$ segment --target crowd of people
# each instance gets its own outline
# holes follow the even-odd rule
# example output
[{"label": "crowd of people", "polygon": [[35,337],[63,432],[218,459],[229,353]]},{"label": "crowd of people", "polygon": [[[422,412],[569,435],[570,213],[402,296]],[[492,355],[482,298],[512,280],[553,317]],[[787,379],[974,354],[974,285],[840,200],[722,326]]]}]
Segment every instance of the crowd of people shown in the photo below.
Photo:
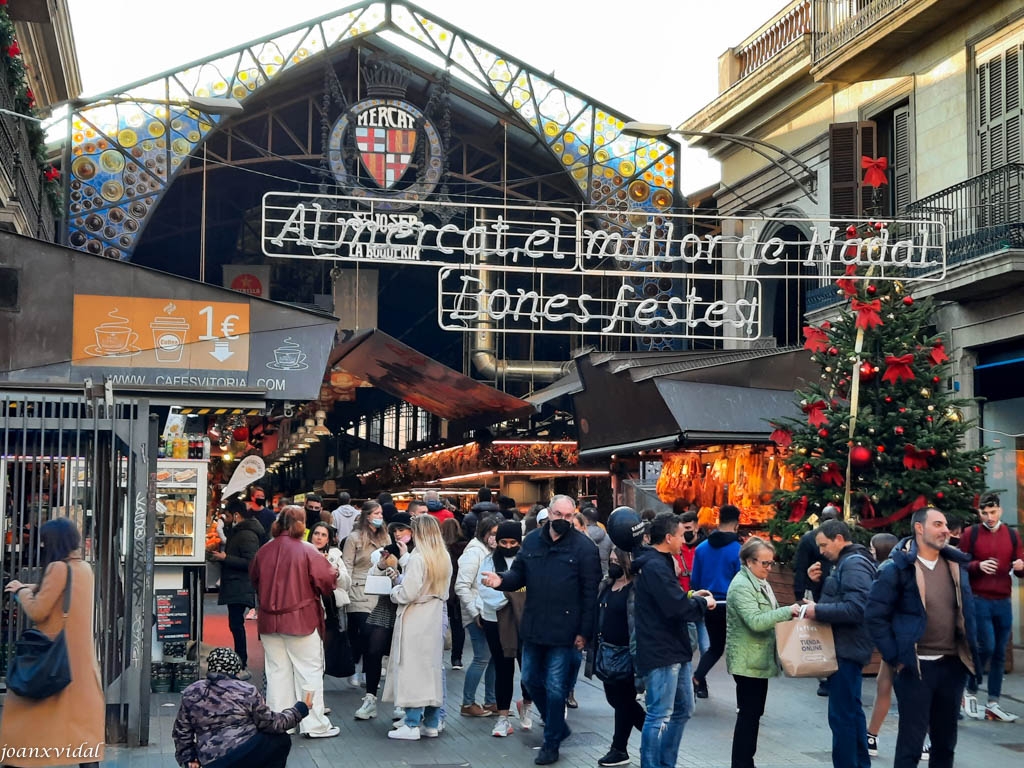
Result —
[{"label": "crowd of people", "polygon": [[[491,719],[494,738],[540,727],[544,736],[534,764],[553,764],[571,729],[566,719],[583,659],[585,676],[599,679],[615,718],[608,751],[598,766],[629,765],[629,736],[637,730],[642,768],[673,767],[696,699],[727,695],[708,688],[707,674],[723,656],[734,685],[736,712],[731,749],[732,768],[753,768],[771,679],[779,674],[775,628],[798,617],[832,627],[837,670],[824,680],[834,768],[866,768],[880,749],[880,731],[894,693],[900,712],[894,748],[896,768],[908,768],[927,758],[935,768],[953,766],[959,718],[1016,721],[999,703],[1010,622],[1011,573],[1024,578],[1024,550],[1016,530],[1004,524],[998,496],[983,497],[977,523],[952,534],[945,514],[931,506],[913,513],[910,536],[874,535],[868,547],[834,508],[823,509],[816,526],[799,544],[796,601],[780,606],[768,579],[777,557],[771,540],[739,532],[739,509],[723,505],[718,527],[705,536],[685,501],[660,514],[620,507],[605,518],[564,494],[520,517],[514,502],[482,489],[474,509],[462,516],[432,491],[400,513],[386,493],[355,508],[346,495],[332,512],[313,494],[300,507],[284,501],[267,516],[265,493],[255,488],[248,503],[228,503],[223,545],[209,556],[219,565],[220,603],[226,606],[235,647],[210,652],[206,677],[185,689],[173,731],[177,762],[185,768],[286,765],[293,733],[325,739],[340,734],[324,701],[324,674],[364,691],[355,720],[376,719],[380,702],[390,704],[391,740],[438,738],[446,728],[446,669],[465,669],[459,716]],[[5,589],[47,633],[64,627],[71,651],[72,685],[39,703],[8,693],[0,735],[8,745],[24,738],[26,716],[35,734],[54,719],[103,744],[99,681],[91,639],[91,577],[74,524],[63,517],[42,527],[47,560],[40,584],[9,583]],[[265,693],[250,681],[244,621],[252,611],[265,656]],[[861,702],[862,672],[876,648],[883,659],[870,720]],[[65,616],[60,597],[73,590],[73,607]],[[976,698],[988,672],[984,705]]]}]

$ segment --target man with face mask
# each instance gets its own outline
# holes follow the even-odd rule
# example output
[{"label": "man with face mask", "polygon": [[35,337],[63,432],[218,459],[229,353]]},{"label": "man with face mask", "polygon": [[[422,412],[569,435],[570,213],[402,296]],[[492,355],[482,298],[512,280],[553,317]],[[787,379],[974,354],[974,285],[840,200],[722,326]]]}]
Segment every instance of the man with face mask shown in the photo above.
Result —
[{"label": "man with face mask", "polygon": [[423,500],[426,505],[427,512],[437,520],[439,524],[448,519],[453,519],[454,516],[452,512],[446,509],[437,492],[438,491],[429,490],[424,495]]},{"label": "man with face mask", "polygon": [[270,528],[276,517],[274,510],[267,505],[266,496],[264,489],[258,486],[253,486],[251,490],[251,496],[249,504],[250,509],[254,511],[256,518],[265,532],[261,545],[265,543],[269,538]]},{"label": "man with face mask", "polygon": [[568,496],[557,495],[550,501],[548,521],[525,538],[519,555],[505,573],[484,572],[481,583],[494,589],[510,593],[526,587],[526,600],[520,630],[522,645],[522,677],[544,720],[544,740],[534,764],[547,765],[558,761],[560,743],[572,733],[564,721],[566,698],[575,681],[568,679],[575,649],[583,649],[586,637],[593,636],[601,568],[597,549],[587,536],[573,529],[571,521],[576,511],[575,501]]},{"label": "man with face mask", "polygon": [[[979,516],[982,523],[970,526],[965,532],[959,544],[961,550],[969,554],[972,559],[967,567],[974,600],[977,627],[978,655],[975,660],[976,675],[968,679],[967,688],[969,695],[975,696],[987,665],[990,669],[988,685],[988,702],[983,715],[986,719],[1002,722],[1014,722],[1018,717],[1003,710],[999,705],[1004,669],[1006,648],[1012,631],[1011,572],[1019,578],[1024,577],[1024,551],[1017,531],[1001,523],[1002,511],[997,494],[987,494],[981,500]],[[981,712],[980,708],[965,701],[967,712]]]}]

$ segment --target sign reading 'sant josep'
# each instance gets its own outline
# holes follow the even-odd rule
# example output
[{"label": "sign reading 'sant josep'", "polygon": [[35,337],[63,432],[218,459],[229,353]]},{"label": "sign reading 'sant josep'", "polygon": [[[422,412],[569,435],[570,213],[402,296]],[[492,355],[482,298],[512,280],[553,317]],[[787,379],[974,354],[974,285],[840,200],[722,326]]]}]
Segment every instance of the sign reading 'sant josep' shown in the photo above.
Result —
[{"label": "sign reading 'sant josep'", "polygon": [[395,212],[370,198],[271,192],[263,196],[262,251],[272,257],[439,267],[438,316],[442,329],[472,332],[484,326],[496,332],[637,336],[653,334],[669,338],[758,339],[763,292],[770,302],[775,294],[761,285],[797,280],[819,288],[848,273],[874,280],[939,281],[945,278],[945,230],[939,221],[895,221],[849,226],[826,220],[759,217],[725,217],[630,210],[624,226],[619,211],[538,206],[419,201],[416,212]]}]

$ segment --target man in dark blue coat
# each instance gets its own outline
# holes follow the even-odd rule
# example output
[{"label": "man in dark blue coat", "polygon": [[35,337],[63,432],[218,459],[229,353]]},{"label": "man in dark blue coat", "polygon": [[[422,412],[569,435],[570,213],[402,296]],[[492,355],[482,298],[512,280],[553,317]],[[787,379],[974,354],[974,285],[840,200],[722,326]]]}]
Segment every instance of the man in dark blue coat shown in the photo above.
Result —
[{"label": "man in dark blue coat", "polygon": [[582,650],[586,638],[593,635],[601,570],[598,550],[587,536],[573,529],[571,520],[576,511],[575,501],[566,495],[554,496],[548,508],[549,518],[544,525],[527,536],[509,571],[502,574],[482,573],[482,580],[487,586],[504,591],[515,591],[526,587],[526,598],[519,634],[523,646],[522,661],[522,677],[526,687],[544,720],[544,742],[534,762],[540,766],[558,761],[560,744],[570,733],[564,717],[567,694],[576,682],[568,678],[575,650]]},{"label": "man in dark blue coat", "polygon": [[708,590],[684,593],[675,572],[674,559],[679,555],[684,539],[681,519],[667,511],[655,517],[650,529],[651,546],[640,549],[634,556],[633,567],[639,574],[634,585],[636,653],[637,674],[645,679],[647,712],[641,738],[641,764],[643,768],[674,768],[684,728],[693,711],[694,695],[691,679],[692,650],[689,639],[688,622],[702,621],[706,611],[716,607],[715,599]]},{"label": "man in dark blue coat", "polygon": [[[832,625],[838,669],[828,680],[828,718],[833,737],[832,760],[834,768],[870,768],[867,740],[867,724],[861,700],[862,669],[872,656],[873,644],[864,625],[864,610],[874,579],[875,565],[868,549],[852,541],[852,534],[847,524],[839,520],[828,520],[817,528],[816,539],[820,552],[833,563],[833,570],[823,585],[820,603],[807,605],[806,617]],[[811,578],[820,578],[820,569],[811,568]]]},{"label": "man in dark blue coat", "polygon": [[931,735],[930,765],[934,768],[953,767],[959,707],[968,673],[974,674],[975,616],[967,569],[970,556],[948,545],[949,533],[944,515],[938,509],[928,508],[915,512],[912,518],[913,536],[900,542],[880,569],[870,593],[865,618],[869,633],[885,661],[893,668],[894,690],[901,705],[894,768],[910,768],[917,765],[926,736]]}]

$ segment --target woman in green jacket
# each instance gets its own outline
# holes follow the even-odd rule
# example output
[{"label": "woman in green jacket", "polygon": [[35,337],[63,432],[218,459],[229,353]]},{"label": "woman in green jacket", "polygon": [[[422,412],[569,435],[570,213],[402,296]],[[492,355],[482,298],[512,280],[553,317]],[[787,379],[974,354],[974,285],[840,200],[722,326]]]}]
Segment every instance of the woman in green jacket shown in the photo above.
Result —
[{"label": "woman in green jacket", "polygon": [[766,577],[774,563],[774,549],[771,544],[757,537],[751,537],[740,549],[741,569],[733,579],[728,590],[726,605],[727,627],[726,651],[727,669],[736,682],[737,714],[732,747],[731,768],[754,768],[754,756],[756,752],[760,718],[763,714],[768,688],[768,679],[778,675],[774,624],[789,620],[799,613],[799,604],[780,608]]}]

